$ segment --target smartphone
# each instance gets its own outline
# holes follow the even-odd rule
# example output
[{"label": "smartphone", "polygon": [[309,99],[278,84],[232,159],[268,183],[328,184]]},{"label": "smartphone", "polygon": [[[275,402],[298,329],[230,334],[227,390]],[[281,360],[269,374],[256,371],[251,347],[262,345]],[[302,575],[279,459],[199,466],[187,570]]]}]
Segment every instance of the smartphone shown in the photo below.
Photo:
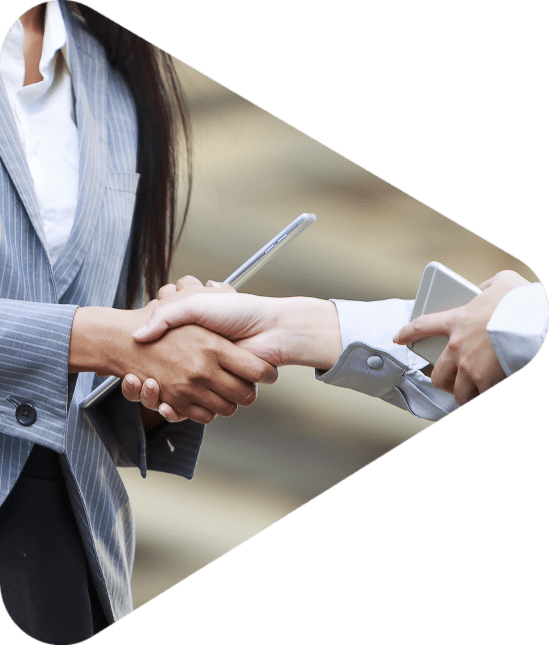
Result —
[{"label": "smartphone", "polygon": [[[434,313],[451,309],[466,304],[482,291],[478,287],[450,269],[438,262],[430,262],[425,268],[420,283],[411,317],[411,321],[423,314]],[[447,337],[433,336],[413,343],[408,346],[412,351],[434,365],[447,344]]]},{"label": "smartphone", "polygon": [[[316,215],[312,213],[303,213],[270,240],[228,277],[223,281],[236,289],[241,286],[259,270],[264,264],[270,260],[288,243],[296,237],[311,224],[316,221]],[[119,386],[121,379],[111,375],[81,401],[79,408],[86,409],[104,399]]]}]

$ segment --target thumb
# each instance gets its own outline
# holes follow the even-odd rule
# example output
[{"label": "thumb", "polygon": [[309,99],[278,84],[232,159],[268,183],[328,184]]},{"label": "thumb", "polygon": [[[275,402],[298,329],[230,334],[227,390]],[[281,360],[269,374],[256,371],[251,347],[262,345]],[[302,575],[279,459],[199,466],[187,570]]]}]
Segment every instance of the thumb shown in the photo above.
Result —
[{"label": "thumb", "polygon": [[494,282],[494,278],[492,277],[480,284],[479,287],[482,291],[486,290],[488,287],[492,286],[493,282]]},{"label": "thumb", "polygon": [[168,324],[162,316],[157,314],[158,309],[156,309],[147,323],[132,334],[134,339],[139,342],[148,342],[156,339],[163,335],[169,328]]},{"label": "thumb", "polygon": [[182,300],[177,300],[164,305],[160,305],[153,311],[149,320],[145,325],[132,334],[133,338],[139,342],[147,342],[155,340],[164,334],[167,330],[184,324],[193,322],[194,318],[191,307],[189,309],[189,304],[194,297],[194,294]]}]

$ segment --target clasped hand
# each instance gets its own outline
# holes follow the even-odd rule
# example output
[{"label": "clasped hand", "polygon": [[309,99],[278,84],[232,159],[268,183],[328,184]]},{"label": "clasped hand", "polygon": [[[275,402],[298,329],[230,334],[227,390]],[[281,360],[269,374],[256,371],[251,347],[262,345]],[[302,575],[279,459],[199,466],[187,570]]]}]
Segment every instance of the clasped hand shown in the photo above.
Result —
[{"label": "clasped hand", "polygon": [[[257,397],[256,382],[273,383],[277,377],[277,370],[273,366],[218,335],[197,325],[192,324],[178,327],[163,335],[161,339],[139,345],[140,367],[143,357],[151,356],[145,373],[141,367],[133,373],[127,373],[122,383],[122,392],[128,400],[140,402],[146,409],[159,411],[168,422],[176,422],[187,418],[202,423],[210,423],[216,415],[231,416],[239,406],[250,406]],[[142,324],[149,318],[143,318],[146,313],[149,317],[162,301],[177,292],[180,298],[203,291],[235,291],[227,285],[204,286],[195,278],[187,276],[178,281],[177,285],[166,285],[160,289],[157,300],[152,301],[142,310]]]}]

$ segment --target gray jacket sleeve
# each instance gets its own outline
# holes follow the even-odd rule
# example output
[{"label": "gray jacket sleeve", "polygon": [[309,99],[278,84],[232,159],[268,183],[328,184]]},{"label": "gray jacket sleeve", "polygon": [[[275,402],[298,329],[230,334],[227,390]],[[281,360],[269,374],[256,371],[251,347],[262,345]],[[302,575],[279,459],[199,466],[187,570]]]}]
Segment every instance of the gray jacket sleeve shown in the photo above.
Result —
[{"label": "gray jacket sleeve", "polygon": [[97,431],[117,467],[138,467],[143,478],[149,470],[180,475],[190,480],[193,476],[204,432],[204,425],[188,420],[176,423],[163,422],[151,429],[144,429],[138,403],[127,401],[118,388],[104,400],[87,411]]},{"label": "gray jacket sleeve", "polygon": [[[59,453],[64,449],[69,397],[68,386],[68,361],[71,330],[76,305],[65,305],[5,299],[0,299],[0,327],[2,355],[0,373],[0,412],[2,420],[1,431],[6,434],[51,448]],[[24,403],[31,407],[23,408]]]},{"label": "gray jacket sleeve", "polygon": [[393,344],[392,339],[398,330],[410,320],[413,301],[392,299],[372,302],[360,302],[341,300],[333,300],[337,308],[339,319],[343,350],[337,362],[328,372],[316,371],[317,379],[329,384],[352,389],[380,398],[417,416],[431,420],[438,420],[458,407],[452,395],[434,388],[430,379],[419,371],[429,363],[404,346]]}]

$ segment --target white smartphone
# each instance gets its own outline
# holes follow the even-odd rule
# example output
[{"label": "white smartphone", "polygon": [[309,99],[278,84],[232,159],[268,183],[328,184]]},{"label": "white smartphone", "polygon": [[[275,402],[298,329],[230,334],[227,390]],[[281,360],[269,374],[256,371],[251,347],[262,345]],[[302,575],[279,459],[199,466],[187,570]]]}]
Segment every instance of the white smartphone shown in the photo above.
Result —
[{"label": "white smartphone", "polygon": [[[241,286],[267,262],[275,256],[286,244],[292,240],[316,220],[316,215],[312,213],[303,213],[270,240],[228,277],[223,281],[236,289]],[[101,401],[119,386],[121,379],[111,375],[81,401],[79,408],[86,409]]]},{"label": "white smartphone", "polygon": [[[436,313],[464,305],[482,292],[479,288],[455,272],[438,262],[431,262],[425,267],[418,290],[411,318],[413,320],[422,314]],[[412,351],[434,365],[447,344],[447,337],[434,336],[415,342],[408,346]]]}]

